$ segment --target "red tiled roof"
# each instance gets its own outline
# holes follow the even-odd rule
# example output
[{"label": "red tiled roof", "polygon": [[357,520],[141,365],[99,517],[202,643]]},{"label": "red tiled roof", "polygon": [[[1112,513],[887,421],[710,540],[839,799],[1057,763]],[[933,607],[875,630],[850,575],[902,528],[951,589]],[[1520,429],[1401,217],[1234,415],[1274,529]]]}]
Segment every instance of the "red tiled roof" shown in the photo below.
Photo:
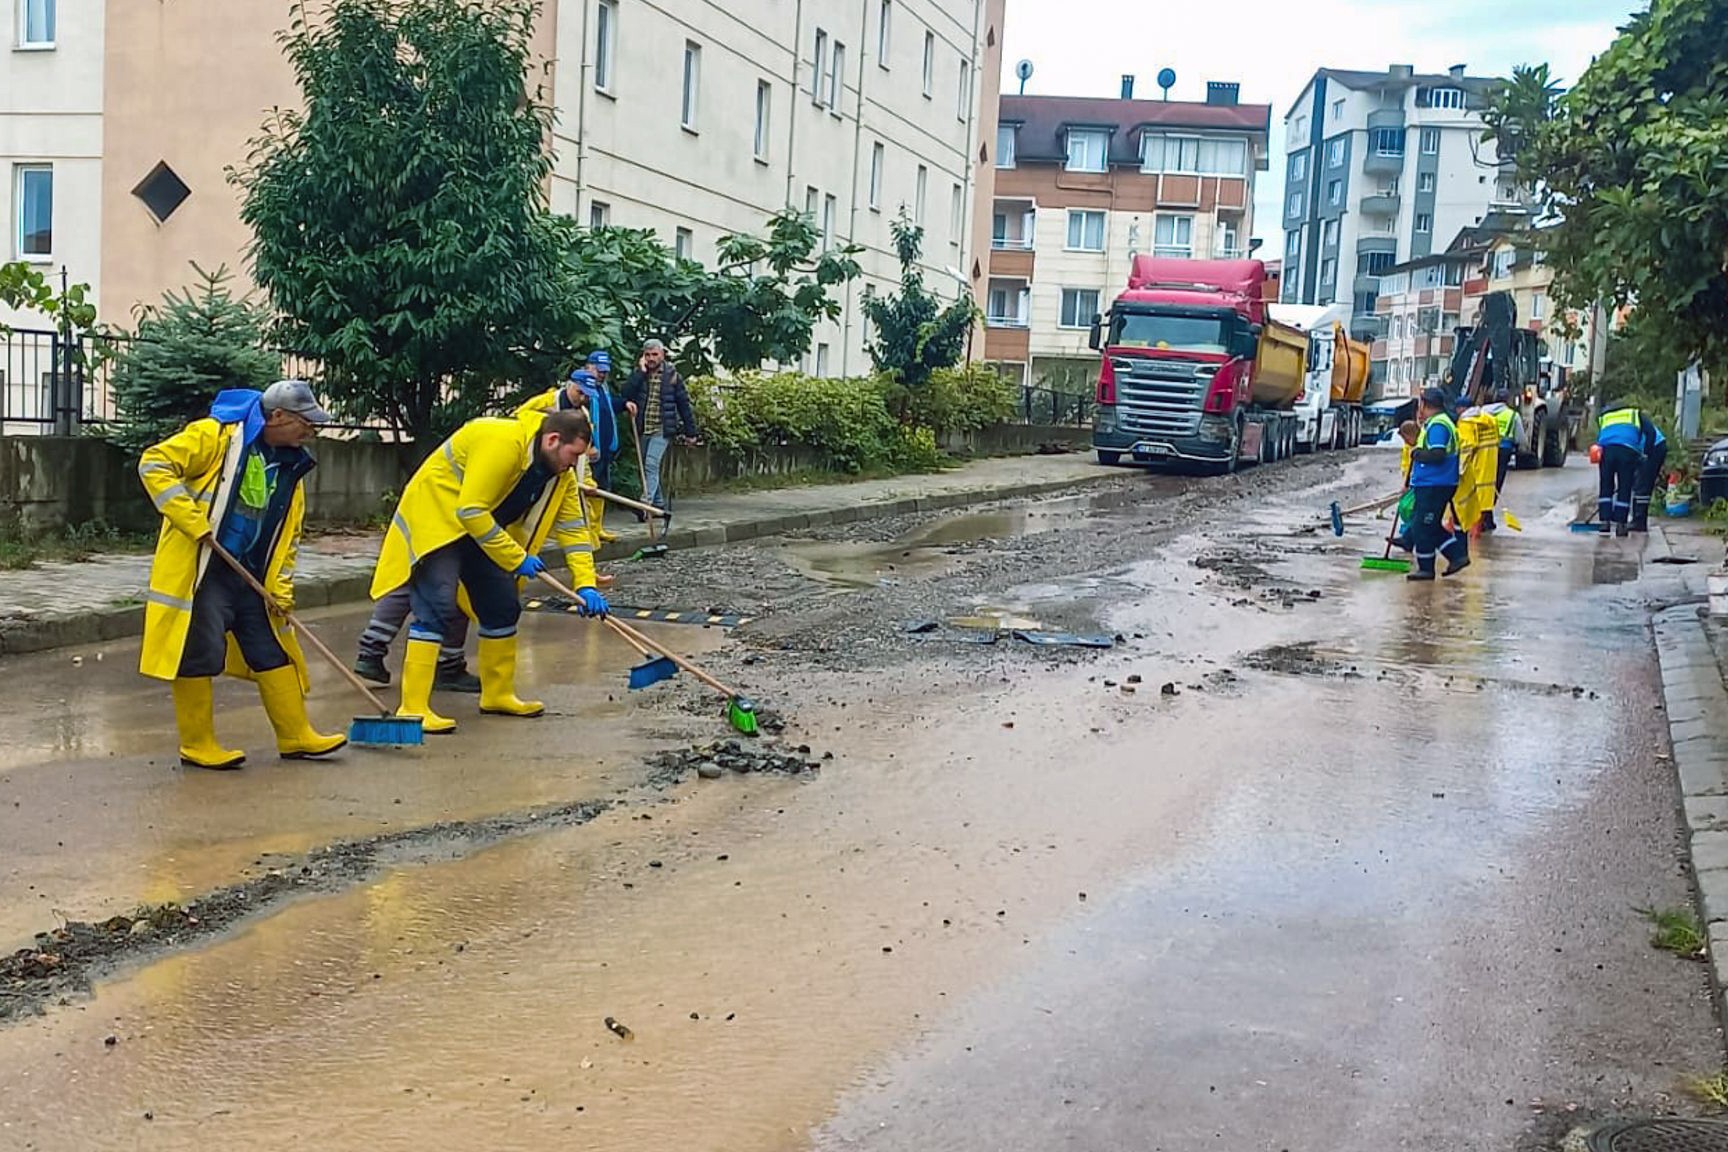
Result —
[{"label": "red tiled roof", "polygon": [[1254,104],[1218,105],[1200,103],[1079,97],[1003,95],[1000,100],[999,122],[1018,125],[1015,159],[1033,161],[1065,160],[1067,152],[1064,130],[1071,127],[1112,129],[1110,156],[1112,162],[1139,163],[1139,130],[1168,128],[1242,132],[1264,136],[1269,130],[1271,106]]}]

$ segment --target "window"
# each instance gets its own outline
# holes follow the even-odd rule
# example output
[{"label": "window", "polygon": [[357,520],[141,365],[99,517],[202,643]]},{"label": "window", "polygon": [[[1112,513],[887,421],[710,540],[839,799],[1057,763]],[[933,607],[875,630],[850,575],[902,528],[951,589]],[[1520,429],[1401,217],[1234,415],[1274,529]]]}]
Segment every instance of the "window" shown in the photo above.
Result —
[{"label": "window", "polygon": [[1433,217],[1429,214],[1417,214],[1415,218],[1415,231],[1419,233],[1428,233],[1432,231],[1433,223]]},{"label": "window", "polygon": [[1082,130],[1069,130],[1067,134],[1067,171],[1101,172],[1108,171],[1106,161],[1108,134],[1102,131]]},{"label": "window", "polygon": [[824,29],[816,28],[815,33],[810,90],[814,103],[818,106],[823,106],[828,64],[828,35]]},{"label": "window", "polygon": [[881,0],[879,11],[878,36],[878,65],[883,69],[889,69],[889,63],[891,32],[892,0]]},{"label": "window", "polygon": [[997,135],[997,150],[995,166],[1001,169],[1010,169],[1015,168],[1017,135],[1015,125],[999,125]]},{"label": "window", "polygon": [[807,186],[804,213],[813,224],[816,220],[820,193],[815,186]]},{"label": "window", "polygon": [[769,160],[772,93],[771,82],[760,79],[757,85],[755,107],[755,124],[753,142],[753,156],[757,161],[765,163]]},{"label": "window", "polygon": [[1436,185],[1436,173],[1425,172],[1419,174],[1418,181],[1418,193],[1431,193],[1435,191]]},{"label": "window", "polygon": [[1069,329],[1089,328],[1094,316],[1098,314],[1099,292],[1094,289],[1062,289],[1061,304],[1060,326]]},{"label": "window", "polygon": [[1376,308],[1377,296],[1373,291],[1356,294],[1354,306],[1354,313],[1361,315],[1373,314]]},{"label": "window", "polygon": [[1515,258],[1515,252],[1509,248],[1496,251],[1493,256],[1492,271],[1492,279],[1503,279],[1510,276]]},{"label": "window", "polygon": [[1289,179],[1293,181],[1300,181],[1305,179],[1307,174],[1307,163],[1308,153],[1304,151],[1292,156],[1290,164]]},{"label": "window", "polygon": [[1296,118],[1292,132],[1292,138],[1298,141],[1306,140],[1308,133],[1308,118],[1305,114]]},{"label": "window", "polygon": [[1017,319],[1017,313],[1012,310],[1011,293],[1009,289],[993,287],[989,289],[987,300],[987,316],[989,320],[994,321]]},{"label": "window", "polygon": [[589,229],[600,229],[610,225],[610,204],[593,200],[590,205]]},{"label": "window", "polygon": [[928,175],[927,166],[919,165],[916,171],[914,215],[914,222],[922,227],[925,223]]},{"label": "window", "polygon": [[830,344],[820,341],[816,346],[815,355],[814,374],[818,377],[826,377],[829,371],[830,355]]},{"label": "window", "polygon": [[684,48],[681,114],[681,126],[690,131],[696,131],[700,72],[701,47],[693,41],[687,41]]},{"label": "window", "polygon": [[961,184],[955,183],[951,187],[950,244],[955,247],[960,244],[961,233],[964,227],[963,194]]},{"label": "window", "polygon": [[1299,231],[1288,232],[1286,239],[1285,258],[1286,267],[1293,269],[1293,265],[1300,259],[1301,235]]},{"label": "window", "polygon": [[1154,255],[1161,257],[1191,258],[1193,251],[1192,237],[1194,217],[1186,215],[1161,215],[1156,218],[1154,236]]},{"label": "window", "polygon": [[1287,208],[1286,213],[1287,217],[1298,217],[1302,215],[1303,209],[1303,194],[1299,191],[1290,193],[1287,202]]},{"label": "window", "polygon": [[689,229],[680,227],[675,230],[675,238],[674,249],[676,258],[680,260],[692,260],[693,246],[693,232]]},{"label": "window", "polygon": [[874,211],[880,211],[880,201],[885,161],[885,145],[879,141],[872,144],[868,191],[868,207]]},{"label": "window", "polygon": [[1104,251],[1105,213],[1100,211],[1070,210],[1067,217],[1067,234],[1066,247],[1075,250],[1100,252]]},{"label": "window", "polygon": [[615,0],[600,0],[596,10],[596,33],[594,75],[594,86],[598,91],[610,93],[613,86],[616,45],[617,11]]},{"label": "window", "polygon": [[837,210],[837,199],[833,194],[824,195],[822,207],[821,236],[822,251],[826,253],[833,247],[835,221]]},{"label": "window", "polygon": [[1400,157],[1404,156],[1405,134],[1402,129],[1383,129],[1375,129],[1372,134],[1375,154],[1384,157]]},{"label": "window", "polygon": [[1336,220],[1327,220],[1323,227],[1323,247],[1332,248],[1337,246],[1340,233],[1340,222]]},{"label": "window", "polygon": [[1332,117],[1335,123],[1343,119],[1345,108],[1345,102],[1342,98],[1333,102],[1332,107]]},{"label": "window", "polygon": [[39,259],[51,257],[53,252],[53,168],[47,165],[20,165],[15,169],[16,251],[20,259]]},{"label": "window", "polygon": [[1217,254],[1220,258],[1235,259],[1240,257],[1238,224],[1234,221],[1220,220],[1218,224]]},{"label": "window", "polygon": [[1334,180],[1329,182],[1328,186],[1327,201],[1329,206],[1337,206],[1343,203],[1343,180]]},{"label": "window", "polygon": [[56,37],[56,0],[18,0],[18,46],[22,48],[50,48],[54,46]]},{"label": "window", "polygon": [[958,69],[956,114],[958,120],[965,121],[968,117],[970,102],[971,77],[970,62],[963,58],[959,62]]},{"label": "window", "polygon": [[1401,185],[1398,177],[1383,178],[1379,183],[1379,194],[1387,196],[1394,196],[1399,194]]},{"label": "window", "polygon": [[931,98],[933,91],[934,79],[935,39],[933,32],[926,30],[924,40],[922,67],[922,92],[925,98]]},{"label": "window", "polygon": [[159,223],[165,222],[191,194],[191,190],[166,162],[159,162],[131,192],[141,201]]},{"label": "window", "polygon": [[1440,147],[1440,130],[1435,128],[1424,128],[1421,132],[1421,153],[1427,155],[1437,155]]},{"label": "window", "polygon": [[844,73],[845,47],[840,41],[834,41],[832,48],[827,100],[827,106],[836,116],[840,115],[844,94]]},{"label": "window", "polygon": [[1347,138],[1343,137],[1337,137],[1328,142],[1327,153],[1327,165],[1331,168],[1338,168],[1343,166],[1345,162]]},{"label": "window", "polygon": [[1384,275],[1396,264],[1396,256],[1394,252],[1382,251],[1370,252],[1367,257],[1367,274],[1376,277]]},{"label": "window", "polygon": [[1461,110],[1466,107],[1466,98],[1464,90],[1452,88],[1433,89],[1429,96],[1429,106],[1438,109],[1446,109]]},{"label": "window", "polygon": [[1335,258],[1325,258],[1321,264],[1320,280],[1322,284],[1331,284],[1335,282],[1337,262]]},{"label": "window", "polygon": [[1143,171],[1242,176],[1247,172],[1247,142],[1240,140],[1169,136],[1149,132],[1141,137],[1142,167]]}]

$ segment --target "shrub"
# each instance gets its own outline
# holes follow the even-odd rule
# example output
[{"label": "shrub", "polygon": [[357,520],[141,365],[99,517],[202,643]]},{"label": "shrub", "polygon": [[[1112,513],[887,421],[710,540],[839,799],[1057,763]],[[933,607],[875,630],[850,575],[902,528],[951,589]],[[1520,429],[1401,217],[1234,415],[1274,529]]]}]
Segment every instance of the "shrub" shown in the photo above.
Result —
[{"label": "shrub", "polygon": [[933,430],[938,437],[955,432],[966,432],[1004,422],[1014,416],[1018,391],[993,368],[979,363],[934,370],[926,387],[909,394],[909,413],[912,424]]},{"label": "shrub", "polygon": [[719,452],[742,458],[765,449],[783,445],[803,446],[826,457],[834,469],[850,472],[892,465],[899,446],[898,428],[887,408],[885,384],[876,378],[824,379],[790,373],[744,373],[724,381],[702,376],[688,382],[703,437]]}]

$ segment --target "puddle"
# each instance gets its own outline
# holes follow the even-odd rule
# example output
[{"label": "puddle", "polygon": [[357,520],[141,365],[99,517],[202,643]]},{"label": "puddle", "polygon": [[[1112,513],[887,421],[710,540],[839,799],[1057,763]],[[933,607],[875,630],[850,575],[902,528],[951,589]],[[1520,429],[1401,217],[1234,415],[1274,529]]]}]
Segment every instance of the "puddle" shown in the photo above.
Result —
[{"label": "puddle", "polygon": [[1598,556],[1593,559],[1591,570],[1591,583],[1595,585],[1615,585],[1636,581],[1640,572],[1639,562],[1634,558],[1629,559],[1609,556]]}]

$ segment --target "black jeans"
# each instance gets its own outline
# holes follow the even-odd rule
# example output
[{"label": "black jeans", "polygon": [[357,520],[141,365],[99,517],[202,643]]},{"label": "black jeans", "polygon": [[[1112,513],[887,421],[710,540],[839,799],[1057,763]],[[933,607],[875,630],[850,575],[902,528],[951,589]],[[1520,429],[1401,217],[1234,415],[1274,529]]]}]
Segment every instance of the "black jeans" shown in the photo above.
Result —
[{"label": "black jeans", "polygon": [[1460,532],[1448,530],[1443,522],[1456,493],[1456,485],[1414,487],[1414,507],[1411,529],[1413,550],[1419,570],[1431,573],[1434,569],[1437,555],[1444,554],[1450,562],[1456,564],[1468,554],[1467,538]]},{"label": "black jeans", "polygon": [[521,611],[516,576],[498,567],[473,538],[466,535],[422,558],[413,570],[408,584],[413,616],[409,631],[411,640],[442,640],[456,629],[464,616],[458,602],[458,586],[466,590],[482,639],[514,636]]},{"label": "black jeans", "polygon": [[1496,495],[1503,492],[1505,481],[1515,455],[1515,446],[1503,442],[1498,451],[1496,478]]},{"label": "black jeans", "polygon": [[1625,524],[1629,521],[1633,506],[1634,492],[1642,459],[1638,451],[1629,445],[1603,445],[1599,466],[1599,489],[1598,512],[1601,525]]},{"label": "black jeans", "polygon": [[1664,468],[1668,449],[1667,442],[1655,445],[1641,465],[1634,486],[1633,503],[1631,523],[1640,529],[1647,528],[1649,509],[1655,485]]},{"label": "black jeans", "polygon": [[182,678],[216,677],[223,673],[227,655],[226,636],[232,632],[248,667],[257,674],[285,667],[291,662],[275,633],[265,602],[226,565],[213,557],[193,600],[191,618],[178,675]]}]

